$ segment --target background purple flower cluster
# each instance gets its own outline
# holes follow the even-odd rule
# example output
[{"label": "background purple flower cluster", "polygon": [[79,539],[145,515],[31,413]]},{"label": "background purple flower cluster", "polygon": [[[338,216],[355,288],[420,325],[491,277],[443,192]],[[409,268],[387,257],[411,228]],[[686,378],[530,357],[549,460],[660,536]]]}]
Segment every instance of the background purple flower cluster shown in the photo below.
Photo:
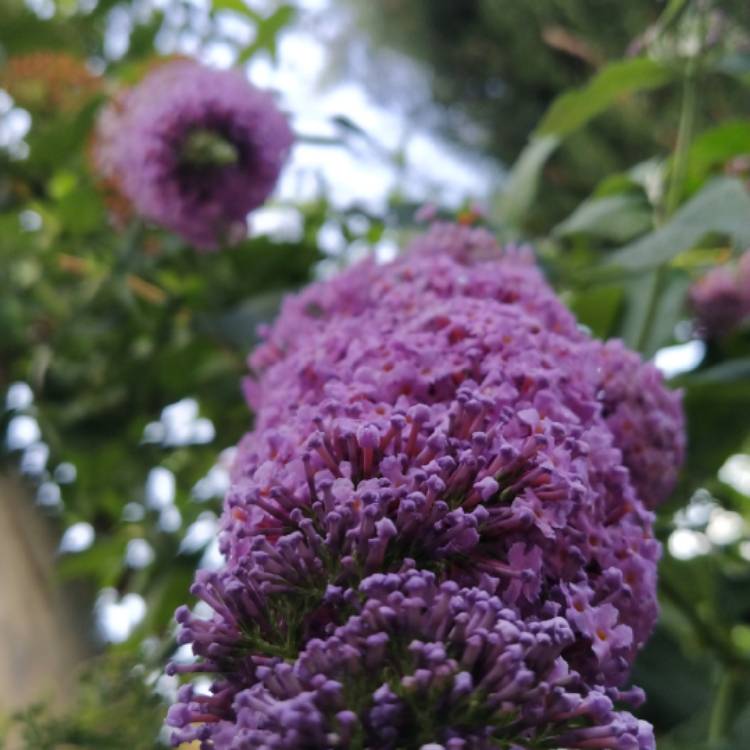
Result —
[{"label": "background purple flower cluster", "polygon": [[207,620],[180,608],[180,643],[191,643],[200,663],[171,669],[214,673],[213,694],[199,696],[187,685],[169,714],[176,742],[199,738],[206,748],[459,748],[520,747],[653,748],[651,729],[613,706],[617,701],[638,702],[639,691],[620,692],[635,654],[649,636],[657,614],[655,587],[659,546],[653,537],[650,511],[671,489],[685,449],[679,395],[666,391],[657,372],[617,343],[592,341],[545,284],[527,249],[499,248],[485,230],[437,224],[401,258],[384,267],[368,261],[291,299],[250,360],[255,376],[245,385],[256,416],[256,428],[243,439],[225,506],[221,544],[228,563],[219,573],[200,573],[192,590],[214,610]]},{"label": "background purple flower cluster", "polygon": [[286,120],[276,106],[271,95],[252,86],[239,71],[215,70],[188,60],[179,59],[159,66],[109,105],[100,116],[93,156],[98,173],[127,199],[138,214],[177,233],[199,248],[209,250],[246,236],[246,214],[263,203],[273,189],[292,142],[292,134]]},{"label": "background purple flower cluster", "polygon": [[735,267],[727,264],[715,267],[693,285],[690,291],[690,302],[696,317],[699,332],[710,338],[717,338],[728,334],[750,316],[750,249],[741,256]]}]

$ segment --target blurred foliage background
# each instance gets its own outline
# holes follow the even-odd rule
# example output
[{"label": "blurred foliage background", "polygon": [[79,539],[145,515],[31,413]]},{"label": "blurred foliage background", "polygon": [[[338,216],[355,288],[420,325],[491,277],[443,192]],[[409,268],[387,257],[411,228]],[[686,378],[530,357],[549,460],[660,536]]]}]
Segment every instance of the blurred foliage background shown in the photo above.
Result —
[{"label": "blurred foliage background", "polygon": [[[661,570],[662,619],[633,676],[650,697],[641,714],[654,724],[663,750],[744,750],[750,743],[750,329],[747,324],[707,342],[697,336],[685,295],[697,277],[750,247],[750,11],[743,1],[475,0],[460,3],[441,0],[255,2],[251,0],[4,0],[0,15],[0,389],[7,397],[0,420],[2,473],[21,477],[33,503],[59,539],[57,574],[75,585],[91,609],[86,636],[93,657],[81,667],[78,691],[63,712],[38,703],[15,713],[0,703],[3,724],[16,746],[31,748],[159,748],[164,707],[177,685],[161,671],[174,650],[173,609],[185,600],[195,567],[218,565],[214,535],[233,445],[252,424],[239,387],[256,326],[272,317],[282,295],[374,248],[384,258],[415,229],[414,207],[443,195],[419,175],[419,157],[386,139],[389,120],[375,121],[357,104],[369,97],[450,149],[484,165],[474,190],[455,185],[446,211],[465,222],[484,221],[505,240],[531,240],[554,286],[586,326],[602,337],[620,336],[655,362],[684,393],[689,425],[689,454],[678,490],[659,514],[657,531],[666,548]],[[279,90],[303,147],[317,147],[311,190],[284,188],[241,245],[215,254],[198,254],[173,235],[131,219],[112,222],[114,204],[89,171],[90,138],[97,111],[121,87],[137,80],[159,56],[184,53],[214,62],[247,66],[252,77],[277,68],[284,54],[311,60],[305,37],[329,49],[323,81],[357,88],[322,129],[311,127],[303,106]],[[377,203],[336,198],[342,184],[373,181],[382,167],[396,175]],[[363,152],[383,163],[346,177],[341,152],[361,161]]]}]

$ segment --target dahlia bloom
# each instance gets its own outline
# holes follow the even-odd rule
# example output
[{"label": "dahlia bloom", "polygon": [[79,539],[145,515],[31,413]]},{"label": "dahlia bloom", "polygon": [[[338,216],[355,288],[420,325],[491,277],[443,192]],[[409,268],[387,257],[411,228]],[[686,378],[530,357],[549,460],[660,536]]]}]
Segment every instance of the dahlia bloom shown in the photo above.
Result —
[{"label": "dahlia bloom", "polygon": [[[185,608],[179,609],[180,643],[190,643],[200,663],[170,668],[175,672],[205,671],[216,675],[211,696],[196,695],[187,685],[169,715],[175,742],[200,738],[205,748],[418,747],[422,748],[559,747],[652,748],[652,730],[615,705],[639,700],[638,691],[622,691],[630,666],[656,621],[656,565],[661,551],[652,533],[653,516],[646,506],[663,498],[665,466],[674,477],[684,441],[679,395],[666,392],[657,373],[616,342],[605,345],[589,339],[546,284],[526,248],[499,248],[487,231],[438,224],[396,261],[381,267],[367,261],[290,299],[250,360],[254,375],[245,390],[256,413],[255,429],[242,440],[225,506],[220,544],[228,562],[219,573],[199,573],[192,591],[212,608],[205,620]],[[630,374],[630,383],[618,382],[617,368]]]},{"label": "dahlia bloom", "polygon": [[253,87],[239,71],[213,70],[191,61],[179,59],[159,66],[134,87],[113,101],[102,113],[96,131],[93,161],[103,181],[114,185],[140,215],[179,234],[198,248],[209,250],[244,235],[246,214],[263,203],[273,189],[292,142],[292,132],[270,95]]},{"label": "dahlia bloom", "polygon": [[689,294],[689,300],[695,315],[699,332],[709,338],[717,338],[727,334],[737,327],[750,316],[750,251],[746,251],[735,267],[725,265],[714,268],[693,284]]}]

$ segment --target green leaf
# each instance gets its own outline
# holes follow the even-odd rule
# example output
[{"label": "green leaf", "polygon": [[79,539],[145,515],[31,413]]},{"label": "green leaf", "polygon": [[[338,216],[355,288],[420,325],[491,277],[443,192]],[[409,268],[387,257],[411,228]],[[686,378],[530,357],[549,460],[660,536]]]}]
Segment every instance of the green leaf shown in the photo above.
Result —
[{"label": "green leaf", "polygon": [[605,67],[584,87],[565,93],[556,99],[533,134],[530,142],[521,153],[500,196],[496,199],[494,214],[499,220],[517,226],[526,214],[536,195],[539,179],[544,165],[563,139],[609,108],[622,96],[639,91],[656,88],[666,84],[674,77],[674,70],[660,63],[644,57],[613,63]]},{"label": "green leaf", "polygon": [[718,166],[722,165],[734,156],[746,154],[750,154],[750,122],[743,120],[736,120],[723,123],[706,131],[696,138],[690,148],[688,156],[688,167],[686,179],[688,192],[694,192],[703,182],[711,170]]},{"label": "green leaf", "polygon": [[614,62],[604,68],[588,83],[583,87],[567,92],[556,99],[536,129],[535,136],[555,135],[565,137],[581,127],[614,104],[620,97],[642,91],[658,88],[670,82],[675,77],[675,71],[661,63],[648,58],[635,58],[627,60]]},{"label": "green leaf", "polygon": [[675,213],[670,222],[654,232],[626,246],[614,254],[608,264],[622,269],[638,271],[656,267],[671,260],[684,251],[693,248],[704,236],[715,233],[728,236],[740,246],[750,245],[750,196],[740,180],[728,178],[719,178],[714,180]]},{"label": "green leaf", "polygon": [[647,357],[651,357],[662,347],[673,341],[675,328],[677,324],[683,316],[687,291],[691,282],[688,274],[673,272],[670,278],[662,282],[656,302],[655,309],[649,329],[645,332],[641,344],[641,352]]},{"label": "green leaf", "polygon": [[616,173],[607,176],[597,185],[592,195],[594,197],[601,198],[617,194],[630,193],[634,190],[640,187],[638,181],[629,173]]},{"label": "green leaf", "polygon": [[[711,697],[711,687],[705,679],[705,670],[711,663],[705,652],[685,655],[678,635],[669,629],[670,606],[668,602],[662,605],[668,617],[663,619],[653,636],[636,660],[633,681],[648,691],[649,700],[643,716],[647,720],[658,720],[661,725],[671,726],[690,719]],[[677,681],[671,689],[664,689],[663,682],[666,674]],[[679,750],[687,750],[682,745]],[[662,750],[661,740],[658,747]]]},{"label": "green leaf", "polygon": [[575,295],[570,305],[572,311],[580,323],[589,327],[598,338],[605,338],[609,336],[623,301],[623,292],[622,287],[611,285],[590,288],[583,292]]},{"label": "green leaf", "polygon": [[74,115],[62,115],[53,117],[36,119],[26,139],[30,147],[30,156],[25,165],[27,169],[32,170],[47,179],[51,173],[62,171],[73,164],[78,165],[81,154],[89,137],[99,102],[93,102]]},{"label": "green leaf", "polygon": [[259,324],[269,322],[277,314],[284,294],[278,291],[268,291],[249,299],[233,309],[224,312],[217,318],[199,317],[199,326],[218,338],[228,343],[239,351],[249,351],[257,342],[256,330]]},{"label": "green leaf", "polygon": [[129,59],[140,59],[153,54],[156,38],[162,25],[164,18],[163,13],[157,12],[151,20],[144,24],[135,26],[129,38],[129,45],[127,55]]},{"label": "green leaf", "polygon": [[212,11],[218,11],[229,10],[245,16],[257,22],[262,20],[262,18],[257,12],[253,10],[242,0],[212,0]]},{"label": "green leaf", "polygon": [[105,212],[100,193],[91,185],[83,185],[65,195],[59,200],[57,205],[61,219],[63,219],[65,230],[77,235],[85,234],[93,231],[100,227],[105,218]]},{"label": "green leaf", "polygon": [[515,164],[501,193],[496,200],[493,213],[499,220],[517,226],[528,211],[536,196],[542,171],[547,160],[560,143],[560,139],[555,136],[546,136],[533,139],[524,149]]},{"label": "green leaf", "polygon": [[750,379],[750,357],[744,357],[742,358],[729,360],[705,369],[691,376],[686,380],[686,384],[690,385],[695,384],[714,384],[729,383],[739,381],[746,381]]},{"label": "green leaf", "polygon": [[652,212],[646,200],[641,195],[627,194],[620,194],[606,197],[589,199],[583,203],[565,220],[553,229],[553,233],[559,236],[565,236],[575,234],[585,234],[621,242],[627,241],[651,228],[652,224]]},{"label": "green leaf", "polygon": [[382,152],[384,151],[383,146],[365,130],[350,118],[344,115],[336,115],[331,118],[331,122],[342,131],[344,135],[351,135],[360,138],[375,150]]},{"label": "green leaf", "polygon": [[266,49],[274,61],[276,57],[278,36],[285,26],[289,25],[296,15],[296,8],[289,4],[282,4],[269,16],[262,19],[256,17],[256,36],[253,42],[241,52],[238,58],[239,63],[245,62],[258,52]]},{"label": "green leaf", "polygon": [[750,382],[747,378],[714,382],[696,382],[697,373],[675,379],[674,386],[685,386],[684,406],[687,418],[688,446],[688,455],[682,471],[682,483],[674,495],[679,498],[687,497],[696,487],[705,486],[706,482],[715,479],[716,473],[730,454],[740,451],[748,438],[749,430],[747,416],[750,412]]},{"label": "green leaf", "polygon": [[622,319],[620,335],[631,347],[641,352],[645,357],[650,358],[662,347],[673,341],[676,326],[683,316],[687,291],[691,281],[689,276],[681,270],[669,268],[666,269],[651,270],[628,281],[625,285],[627,297],[627,305]]},{"label": "green leaf", "polygon": [[649,312],[649,305],[643,302],[654,299],[659,283],[659,273],[652,270],[628,281],[625,285],[627,304],[620,327],[620,336],[630,347],[638,349],[642,339],[644,330],[648,323]]}]

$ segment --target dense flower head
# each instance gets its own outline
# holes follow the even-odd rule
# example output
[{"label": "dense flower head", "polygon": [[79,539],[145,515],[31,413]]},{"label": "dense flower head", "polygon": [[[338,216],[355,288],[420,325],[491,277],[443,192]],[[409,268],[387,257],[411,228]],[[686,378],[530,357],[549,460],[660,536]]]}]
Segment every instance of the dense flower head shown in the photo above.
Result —
[{"label": "dense flower head", "polygon": [[718,338],[729,333],[750,317],[750,249],[741,256],[736,266],[726,264],[714,268],[694,283],[690,290],[689,299],[695,315],[699,332],[709,338]]},{"label": "dense flower head", "polygon": [[78,111],[95,97],[102,89],[101,78],[90,71],[83,60],[63,52],[39,51],[10,57],[0,71],[0,87],[6,89],[18,105],[37,113],[61,114],[70,114]]},{"label": "dense flower head", "polygon": [[615,442],[622,452],[624,464],[628,467],[632,481],[642,501],[650,508],[666,499],[674,488],[685,453],[685,439],[684,422],[679,393],[664,389],[661,373],[651,364],[642,362],[637,354],[628,350],[620,341],[609,341],[597,347],[593,364],[599,374],[601,409]]},{"label": "dense flower head", "polygon": [[[206,748],[391,747],[406,726],[426,728],[409,747],[483,748],[499,737],[514,746],[651,748],[651,734],[628,714],[613,713],[612,702],[656,619],[656,564],[661,550],[652,535],[653,516],[646,506],[664,498],[682,455],[683,427],[678,395],[668,395],[656,372],[619,344],[592,341],[546,285],[527,248],[499,248],[486,230],[438,224],[393,263],[381,267],[367,261],[290,299],[250,360],[254,374],[245,388],[256,415],[255,428],[241,443],[222,522],[221,547],[228,562],[221,572],[200,574],[192,591],[213,608],[207,620],[180,609],[181,637],[202,660],[196,668],[217,675],[212,697],[185,692],[170,716],[178,740],[200,736]],[[343,653],[368,677],[350,687],[342,681]],[[476,637],[493,645],[479,662],[463,661],[475,649]],[[394,653],[409,655],[393,672]],[[425,716],[413,717],[412,704],[424,707]],[[411,702],[402,691],[425,691]],[[502,640],[509,632],[518,633],[518,643]],[[395,613],[379,621],[383,606]],[[464,699],[478,712],[466,714]],[[420,592],[408,607],[413,586]]]},{"label": "dense flower head", "polygon": [[179,58],[155,68],[138,85],[119,96],[103,111],[98,123],[94,151],[95,168],[106,183],[115,185],[139,215],[171,229],[199,248],[210,249],[244,236],[247,213],[261,204],[273,190],[293,139],[289,126],[270,95],[253,87],[239,71],[216,70]]},{"label": "dense flower head", "polygon": [[291,750],[298,748],[407,747],[491,750],[499,741],[530,742],[536,747],[589,747],[592,739],[601,741],[596,746],[622,749],[654,747],[650,727],[615,709],[613,702],[638,702],[640,693],[588,685],[571,669],[561,654],[576,641],[569,622],[551,606],[538,617],[523,618],[493,593],[498,582],[488,578],[478,587],[462,588],[451,579],[438,584],[435,573],[413,570],[409,563],[402,573],[374,574],[363,581],[354,595],[359,611],[326,637],[310,639],[294,661],[277,660],[256,667],[257,683],[232,695],[231,718],[201,723],[214,708],[227,700],[220,689],[214,696],[197,695],[190,685],[182,690],[179,703],[170,711],[170,722],[188,727],[181,739],[210,739],[214,746]]}]

